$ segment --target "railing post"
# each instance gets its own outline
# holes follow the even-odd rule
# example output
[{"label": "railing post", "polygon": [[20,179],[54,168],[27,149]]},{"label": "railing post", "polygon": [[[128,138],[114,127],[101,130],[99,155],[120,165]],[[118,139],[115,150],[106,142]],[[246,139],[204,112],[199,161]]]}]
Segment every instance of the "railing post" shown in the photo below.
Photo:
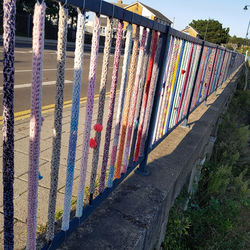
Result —
[{"label": "railing post", "polygon": [[210,86],[213,78],[213,71],[215,66],[215,62],[218,49],[218,45],[216,48],[215,55],[213,61],[213,63],[211,71],[211,75],[209,81],[209,83],[207,89],[206,96],[204,102],[206,106],[206,104],[209,93]]},{"label": "railing post", "polygon": [[157,114],[157,112],[153,112],[158,110],[159,101],[160,97],[158,93],[159,93],[161,86],[162,80],[164,73],[164,67],[165,63],[164,59],[166,58],[168,52],[169,42],[168,44],[169,35],[169,31],[170,27],[168,25],[167,28],[166,33],[162,33],[163,39],[162,48],[161,48],[159,64],[159,74],[158,76],[156,88],[154,96],[154,101],[150,119],[148,133],[145,145],[144,154],[144,158],[142,162],[139,166],[135,171],[135,173],[145,176],[149,175],[149,171],[146,167],[147,163],[148,155],[150,152],[152,140],[153,135],[156,122]]},{"label": "railing post", "polygon": [[194,80],[190,97],[188,107],[186,118],[184,120],[182,124],[183,127],[188,127],[187,122],[188,124],[188,119],[190,114],[192,101],[195,88],[198,75],[200,66],[200,64],[203,52],[204,47],[204,43],[205,43],[203,40],[201,47],[202,45],[201,49],[197,65],[197,67]]}]

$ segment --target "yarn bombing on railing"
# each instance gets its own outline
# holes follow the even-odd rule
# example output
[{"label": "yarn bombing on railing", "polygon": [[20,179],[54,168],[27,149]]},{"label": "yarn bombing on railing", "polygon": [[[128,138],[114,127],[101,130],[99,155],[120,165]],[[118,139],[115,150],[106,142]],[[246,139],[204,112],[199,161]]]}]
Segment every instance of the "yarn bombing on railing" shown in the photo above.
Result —
[{"label": "yarn bombing on railing", "polygon": [[108,118],[106,127],[105,140],[103,155],[103,159],[102,164],[100,180],[99,190],[100,194],[104,190],[105,186],[105,182],[106,172],[109,154],[110,141],[111,137],[111,133],[113,117],[115,101],[117,85],[120,59],[122,41],[123,29],[124,24],[123,21],[119,21],[117,31],[117,35],[115,52],[114,59],[112,77],[111,85],[110,90],[110,98],[109,107]]},{"label": "yarn bombing on railing", "polygon": [[81,217],[82,215],[84,195],[84,191],[86,179],[87,167],[89,149],[89,145],[91,125],[93,111],[94,97],[96,74],[97,61],[99,45],[100,22],[100,16],[95,15],[93,25],[93,31],[92,42],[90,62],[89,78],[88,87],[88,94],[86,107],[85,120],[85,128],[83,136],[82,153],[79,181],[78,188],[77,202],[76,211],[76,217]]},{"label": "yarn bombing on railing", "polygon": [[117,159],[117,163],[115,171],[115,178],[119,179],[121,176],[121,168],[123,153],[125,141],[127,127],[129,110],[130,102],[131,101],[132,89],[135,77],[136,62],[138,49],[139,41],[139,27],[137,24],[136,28],[136,32],[135,35],[133,48],[130,66],[129,75],[129,79],[127,89],[126,98],[125,96],[124,111],[122,121],[122,129],[120,139],[120,143],[118,155]]},{"label": "yarn bombing on railing", "polygon": [[139,148],[141,140],[142,131],[146,107],[147,103],[148,93],[150,85],[151,75],[152,75],[153,63],[156,49],[158,37],[158,33],[154,31],[152,49],[149,63],[148,68],[147,79],[146,79],[144,95],[143,96],[142,107],[141,109],[142,111],[140,115],[139,126],[138,131],[137,140],[134,159],[136,161],[138,161],[139,155]]},{"label": "yarn bombing on railing", "polygon": [[139,156],[143,156],[145,147],[146,139],[148,134],[150,119],[152,111],[154,98],[157,81],[158,76],[159,72],[159,63],[161,50],[163,39],[161,35],[159,33],[159,37],[160,36],[158,40],[157,47],[155,54],[154,62],[153,66],[152,73],[148,95],[148,99],[146,109],[143,127],[141,141]]},{"label": "yarn bombing on railing", "polygon": [[140,43],[139,53],[137,67],[135,81],[133,89],[133,93],[130,106],[130,110],[128,120],[128,125],[127,138],[126,145],[123,158],[123,166],[121,171],[122,173],[126,173],[128,164],[129,153],[131,140],[132,132],[133,128],[134,118],[137,100],[137,97],[139,89],[139,85],[141,78],[141,72],[145,47],[146,38],[147,32],[145,27],[143,30],[142,37]]},{"label": "yarn bombing on railing", "polygon": [[[90,187],[89,189],[90,193],[90,202],[92,201],[93,195],[95,191],[96,173],[97,171],[99,159],[99,152],[101,140],[101,133],[100,133],[103,128],[102,124],[103,122],[103,118],[105,102],[106,94],[106,89],[108,73],[109,64],[110,56],[110,52],[113,30],[113,22],[114,22],[113,18],[107,18],[107,25],[105,43],[103,55],[102,74],[101,76],[100,91],[98,107],[97,118],[97,123],[94,127],[95,132],[96,131],[95,135],[95,139],[97,144],[93,151],[92,166],[91,172]],[[100,127],[101,125],[101,129],[99,129]]]},{"label": "yarn bombing on railing", "polygon": [[129,61],[131,52],[132,42],[132,33],[133,29],[131,24],[128,24],[127,28],[126,29],[126,39],[124,56],[123,63],[121,81],[120,87],[120,91],[118,103],[117,113],[115,126],[114,139],[112,148],[109,172],[108,180],[107,185],[108,187],[112,187],[113,180],[114,174],[114,167],[116,160],[117,149],[119,141],[120,129],[124,103],[126,86],[128,71]]},{"label": "yarn bombing on railing", "polygon": [[13,230],[14,218],[13,195],[14,169],[14,71],[15,73],[14,64],[15,33],[16,7],[15,0],[4,0],[3,3],[3,123],[2,127],[3,139],[3,164],[2,168],[3,174],[3,178],[2,182],[3,186],[3,199],[4,225],[4,249],[14,249],[14,239]]},{"label": "yarn bombing on railing", "polygon": [[62,222],[62,230],[66,231],[69,226],[70,213],[72,193],[73,181],[74,175],[75,159],[77,140],[78,123],[79,115],[80,94],[81,90],[82,70],[83,65],[84,45],[85,25],[86,17],[85,12],[83,12],[79,9],[77,9],[78,13],[77,24],[77,30],[76,34],[74,66],[74,81],[72,99],[71,119],[70,128],[70,134],[68,152],[67,168],[66,177],[65,193],[64,202],[64,208]]},{"label": "yarn bombing on railing", "polygon": [[51,175],[50,186],[50,192],[48,210],[48,223],[46,237],[47,241],[53,240],[54,235],[54,227],[56,204],[57,197],[58,177],[60,162],[61,143],[62,125],[62,118],[64,94],[64,86],[65,64],[66,55],[67,37],[67,29],[68,13],[68,9],[64,8],[60,2],[59,4],[59,13],[58,32],[57,55],[57,75],[56,88],[57,90],[55,100],[54,128],[53,133],[53,144],[51,164],[51,170],[50,177]]},{"label": "yarn bombing on railing", "polygon": [[28,183],[28,205],[27,228],[27,249],[36,249],[36,237],[37,215],[37,207],[38,203],[37,199],[38,195],[38,172],[39,164],[40,142],[41,122],[42,124],[41,107],[42,85],[42,70],[43,60],[44,38],[44,34],[45,12],[46,6],[44,2],[40,3],[42,4],[36,3],[34,13],[33,24],[33,39],[32,44],[33,48],[32,61],[32,76],[31,99],[31,107],[30,130],[30,137],[29,160]]}]

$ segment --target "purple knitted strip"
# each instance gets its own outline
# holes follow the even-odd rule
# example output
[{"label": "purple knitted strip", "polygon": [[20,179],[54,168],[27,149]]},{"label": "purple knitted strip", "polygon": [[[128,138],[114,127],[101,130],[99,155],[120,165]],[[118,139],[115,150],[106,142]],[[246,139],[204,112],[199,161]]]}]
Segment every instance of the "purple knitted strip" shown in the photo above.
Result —
[{"label": "purple knitted strip", "polygon": [[4,0],[3,5],[4,16],[3,17],[3,124],[2,128],[3,136],[3,199],[4,221],[4,249],[14,249],[13,221],[14,221],[13,217],[14,213],[13,202],[13,193],[14,171],[14,70],[14,59],[15,37],[15,25],[16,9],[15,0]]},{"label": "purple knitted strip", "polygon": [[123,30],[123,25],[124,27],[123,21],[119,21],[117,33],[116,45],[114,59],[112,76],[112,80],[111,84],[110,93],[109,110],[107,123],[105,137],[105,141],[103,158],[102,165],[99,190],[100,193],[104,190],[105,184],[106,171],[107,167],[109,152],[110,141],[112,125],[114,109],[116,93],[117,84],[119,67],[120,59],[121,49]]},{"label": "purple knitted strip", "polygon": [[92,43],[90,63],[89,79],[88,88],[88,95],[86,107],[85,122],[85,128],[83,136],[82,154],[80,172],[78,191],[78,195],[76,213],[77,218],[82,216],[84,193],[85,183],[86,179],[87,165],[89,149],[89,145],[91,125],[93,109],[94,99],[94,94],[96,75],[97,59],[98,55],[99,43],[100,21],[100,17],[96,15],[94,18]]},{"label": "purple knitted strip", "polygon": [[31,101],[30,135],[29,163],[28,180],[28,206],[27,229],[27,249],[36,249],[36,237],[37,215],[37,208],[38,200],[37,202],[38,192],[38,170],[39,164],[40,142],[40,135],[42,119],[41,112],[41,97],[42,93],[41,89],[42,83],[42,67],[43,59],[44,37],[44,30],[45,12],[46,6],[43,1],[42,4],[36,3],[34,12],[34,16],[33,20],[34,24],[33,29],[33,45],[32,78]]}]

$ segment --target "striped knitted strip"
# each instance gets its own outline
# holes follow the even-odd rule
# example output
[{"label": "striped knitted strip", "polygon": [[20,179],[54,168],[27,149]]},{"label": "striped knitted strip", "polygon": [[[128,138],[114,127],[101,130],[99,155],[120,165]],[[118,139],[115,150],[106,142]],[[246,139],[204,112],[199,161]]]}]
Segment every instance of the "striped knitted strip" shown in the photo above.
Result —
[{"label": "striped knitted strip", "polygon": [[60,2],[59,7],[59,12],[58,33],[57,56],[57,74],[56,89],[57,89],[55,101],[54,127],[53,133],[53,144],[51,164],[51,173],[49,202],[48,211],[48,222],[46,238],[48,242],[53,239],[54,235],[54,225],[56,204],[58,181],[58,177],[60,162],[61,142],[62,124],[62,120],[64,89],[65,62],[66,57],[67,33],[68,9],[64,8]]},{"label": "striped knitted strip", "polygon": [[108,161],[109,153],[110,142],[112,125],[114,109],[116,93],[118,77],[119,65],[120,61],[121,47],[122,43],[123,27],[124,26],[123,21],[119,21],[118,25],[117,34],[116,45],[114,59],[112,77],[111,85],[110,90],[110,95],[109,110],[107,123],[106,127],[105,140],[103,157],[101,173],[100,180],[99,190],[100,194],[104,190],[105,186],[105,181],[107,165]]},{"label": "striped knitted strip", "polygon": [[40,3],[42,4],[36,3],[34,12],[33,23],[34,21],[33,30],[33,37],[32,44],[33,48],[32,61],[32,76],[31,99],[31,107],[30,130],[29,162],[28,181],[28,205],[27,228],[27,249],[36,249],[36,228],[37,224],[38,186],[38,172],[39,164],[40,142],[40,135],[42,119],[41,112],[42,81],[43,50],[44,48],[44,34],[45,12],[46,6],[44,2]]},{"label": "striped knitted strip", "polygon": [[2,167],[3,175],[3,200],[4,222],[4,249],[14,249],[14,245],[13,224],[14,220],[13,193],[14,171],[14,70],[14,59],[15,37],[15,30],[16,8],[15,0],[4,0],[3,5],[3,123],[2,127],[3,139],[3,163]]},{"label": "striped knitted strip", "polygon": [[117,149],[119,141],[120,128],[123,110],[126,86],[128,71],[129,61],[131,52],[132,42],[132,33],[133,29],[131,24],[128,24],[127,28],[126,37],[125,49],[123,63],[121,80],[120,89],[117,112],[115,128],[113,145],[112,148],[110,165],[109,174],[107,185],[108,187],[112,187],[113,178],[114,174],[114,165],[115,165]]},{"label": "striped knitted strip", "polygon": [[139,41],[139,27],[137,24],[136,28],[136,32],[135,35],[133,48],[130,66],[129,77],[126,96],[125,99],[123,116],[122,125],[122,129],[121,133],[119,151],[118,150],[117,165],[115,171],[115,178],[120,178],[121,174],[121,169],[122,159],[125,141],[127,126],[128,120],[129,108],[132,92],[132,88],[134,83],[135,75],[136,64],[137,56]]},{"label": "striped knitted strip", "polygon": [[142,37],[140,42],[140,46],[138,59],[136,75],[135,80],[131,102],[129,115],[128,120],[128,127],[126,145],[123,158],[123,162],[122,173],[126,173],[127,170],[129,153],[133,127],[135,111],[136,107],[138,93],[142,67],[144,53],[145,47],[146,36],[147,32],[145,27],[143,31]]},{"label": "striped knitted strip", "polygon": [[144,120],[145,116],[146,107],[148,99],[148,96],[150,85],[152,74],[153,66],[155,55],[157,45],[158,37],[158,32],[154,31],[153,40],[150,59],[148,67],[147,79],[146,79],[144,95],[143,96],[143,102],[142,102],[140,118],[138,131],[137,140],[135,151],[134,160],[137,161],[138,161],[139,153],[139,151],[141,140],[143,125]]},{"label": "striped knitted strip", "polygon": [[216,70],[218,66],[219,53],[219,49],[217,49],[214,59],[214,63],[213,70],[210,77],[210,86],[208,86],[207,95],[207,97],[210,93],[214,83],[214,81],[216,77]]},{"label": "striped knitted strip", "polygon": [[73,182],[74,176],[75,158],[77,141],[78,121],[79,115],[80,93],[81,91],[82,71],[83,64],[84,46],[85,22],[86,19],[85,12],[82,13],[80,9],[77,9],[78,13],[77,26],[76,40],[75,45],[74,71],[74,81],[72,99],[71,117],[70,132],[69,144],[68,153],[67,166],[65,191],[64,204],[64,208],[62,222],[62,230],[67,231],[69,226],[70,212],[72,193]]},{"label": "striped knitted strip", "polygon": [[77,204],[76,209],[76,217],[81,217],[82,215],[83,206],[84,192],[86,177],[89,148],[90,134],[92,118],[93,111],[94,97],[95,84],[96,76],[97,61],[99,45],[100,22],[100,17],[95,14],[93,25],[93,31],[92,42],[90,62],[89,78],[88,89],[88,94],[86,107],[85,122],[85,128],[83,136],[82,153],[79,181],[78,190]]},{"label": "striped knitted strip", "polygon": [[139,155],[142,156],[144,155],[144,149],[146,141],[148,134],[150,119],[152,111],[154,99],[155,91],[158,77],[159,71],[159,63],[161,50],[163,38],[160,35],[158,42],[156,51],[155,56],[151,79],[149,92],[148,97],[147,105],[146,109],[144,122],[143,126],[141,142],[140,146],[140,150]]},{"label": "striped knitted strip", "polygon": [[167,75],[169,71],[170,60],[172,53],[174,39],[172,35],[170,38],[170,39],[167,58],[166,57],[166,61],[164,73],[162,85],[160,93],[159,107],[158,109],[156,121],[156,125],[154,130],[153,141],[152,140],[153,144],[157,139],[157,134],[159,129],[162,116],[163,106],[164,106],[163,104],[165,99],[167,86],[166,79],[167,81]]},{"label": "striped knitted strip", "polygon": [[[104,50],[103,57],[102,71],[100,87],[100,91],[98,108],[97,119],[97,124],[102,124],[103,122],[104,107],[105,105],[106,90],[108,71],[110,55],[110,51],[112,38],[113,30],[113,19],[111,18],[107,18],[107,23],[106,34]],[[95,135],[95,139],[97,144],[96,148],[93,149],[92,168],[91,170],[90,189],[90,197],[92,197],[95,191],[95,187],[96,175],[98,165],[99,157],[99,153],[101,138],[101,133],[97,131],[96,131]]]}]

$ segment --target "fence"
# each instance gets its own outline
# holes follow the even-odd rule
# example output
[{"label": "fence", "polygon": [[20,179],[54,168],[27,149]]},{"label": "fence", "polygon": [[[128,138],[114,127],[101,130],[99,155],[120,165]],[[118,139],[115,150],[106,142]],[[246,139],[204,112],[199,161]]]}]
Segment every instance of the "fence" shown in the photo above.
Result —
[{"label": "fence", "polygon": [[[65,5],[60,4],[59,12],[57,66],[57,87],[54,120],[50,192],[48,206],[47,243],[42,249],[55,249],[79,224],[83,222],[94,209],[138,166],[137,173],[148,175],[146,166],[148,154],[174,129],[181,123],[187,126],[189,114],[219,88],[222,84],[244,61],[244,56],[221,47],[189,36],[176,30],[100,0],[68,0],[67,3],[78,8],[77,29],[75,46],[74,79],[70,131],[66,177],[65,184],[64,208],[62,220],[61,231],[54,236],[58,178],[60,164],[65,60],[67,37],[67,5],[61,0]],[[15,0],[4,1],[4,28],[3,44],[4,48],[3,73],[3,175],[4,239],[5,249],[13,249],[13,218],[14,126],[13,92],[14,78]],[[44,25],[46,7],[44,3],[37,3],[34,10],[33,43],[33,67],[31,101],[28,196],[27,233],[27,249],[36,249],[36,244],[38,177],[40,135],[42,119],[41,114],[41,95]],[[72,192],[75,164],[78,131],[79,109],[82,71],[84,63],[84,36],[85,10],[96,13],[93,24],[92,48],[91,48],[87,103],[86,107],[80,172],[77,201],[75,216],[70,220]],[[107,16],[107,26],[97,114],[93,114],[94,97],[100,26],[100,14]],[[107,77],[114,19],[119,19],[116,34],[116,43],[113,66],[108,109],[104,109],[106,95]],[[122,68],[119,97],[117,102],[118,71],[121,58],[121,48],[125,22],[127,21],[125,49]],[[84,206],[87,167],[91,170],[88,203]],[[91,126],[94,126],[95,138],[90,138]],[[97,121],[94,125],[93,115],[97,115]],[[92,162],[88,165],[88,158],[91,154]],[[114,114],[114,106],[117,105],[116,118]],[[136,30],[135,37],[131,37],[134,29]],[[104,145],[101,149],[101,140],[104,140]],[[101,178],[96,178],[99,170]],[[103,124],[106,116],[107,123]],[[111,135],[115,138],[111,142]]]}]

